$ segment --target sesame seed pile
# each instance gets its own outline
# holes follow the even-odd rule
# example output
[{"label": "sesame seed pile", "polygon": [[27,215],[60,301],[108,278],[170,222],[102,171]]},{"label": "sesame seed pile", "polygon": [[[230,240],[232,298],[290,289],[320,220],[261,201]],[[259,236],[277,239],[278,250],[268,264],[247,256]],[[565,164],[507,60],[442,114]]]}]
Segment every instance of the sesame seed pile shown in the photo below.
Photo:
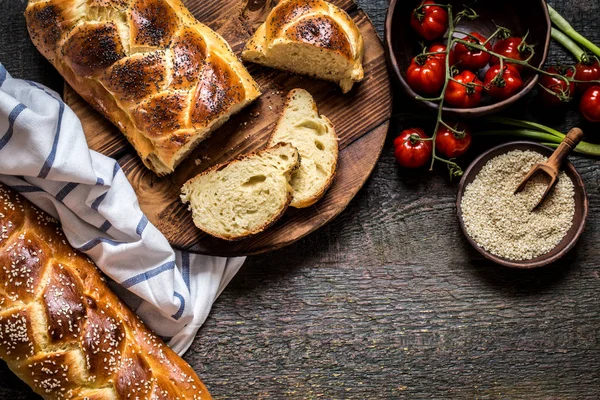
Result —
[{"label": "sesame seed pile", "polygon": [[515,150],[496,157],[487,162],[470,185],[466,187],[461,204],[463,221],[469,236],[481,247],[494,255],[513,260],[528,260],[550,252],[563,238],[572,225],[575,210],[574,191],[574,184],[564,172],[560,173],[558,182],[554,189],[538,209],[531,211],[542,195],[549,182],[549,178],[543,174],[536,174],[521,193],[514,194],[515,189],[534,164],[545,161],[546,157],[536,152]]}]

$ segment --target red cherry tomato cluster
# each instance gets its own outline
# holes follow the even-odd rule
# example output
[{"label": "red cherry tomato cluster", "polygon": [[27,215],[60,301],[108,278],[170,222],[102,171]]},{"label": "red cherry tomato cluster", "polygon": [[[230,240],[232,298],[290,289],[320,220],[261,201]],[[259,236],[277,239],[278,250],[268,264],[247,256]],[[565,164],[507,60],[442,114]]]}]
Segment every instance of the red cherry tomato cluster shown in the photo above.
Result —
[{"label": "red cherry tomato cluster", "polygon": [[449,129],[447,126],[443,125],[438,129],[435,142],[437,151],[449,158],[457,158],[465,154],[471,145],[472,139],[471,131],[466,124],[461,122],[459,123],[448,124],[453,130]]},{"label": "red cherry tomato cluster", "polygon": [[[526,61],[532,53],[532,47],[519,37],[509,37],[498,40],[491,40],[477,32],[471,32],[462,38],[465,43],[456,43],[448,53],[449,64],[456,73],[451,77],[446,76],[446,66],[446,45],[436,42],[430,44],[422,54],[413,58],[406,72],[407,83],[414,91],[422,95],[439,95],[447,78],[450,79],[445,94],[445,100],[450,106],[460,108],[471,108],[479,106],[486,92],[493,100],[501,101],[514,95],[524,86],[521,74],[524,70],[523,66],[505,61],[501,71],[499,58],[491,56],[489,52],[469,46],[469,42],[484,47],[488,50],[515,60]],[[410,24],[419,36],[428,41],[440,40],[448,30],[448,12],[438,1],[425,0],[411,13]]]},{"label": "red cherry tomato cluster", "polygon": [[480,103],[482,95],[483,89],[482,83],[473,72],[466,70],[454,76],[452,81],[449,82],[445,95],[445,100],[450,106],[461,108],[470,108],[475,107]]},{"label": "red cherry tomato cluster", "polygon": [[[430,53],[440,53],[432,56],[437,58],[445,63],[446,58],[446,54],[442,54],[446,52],[447,47],[445,44],[439,43],[433,43],[427,48],[427,52]],[[450,64],[452,65],[453,63],[452,58]]]},{"label": "red cherry tomato cluster", "polygon": [[[425,132],[422,128],[411,128],[401,132],[394,142],[394,154],[397,161],[400,165],[406,168],[418,168],[423,166],[430,162],[433,155],[433,141]],[[451,159],[459,157],[466,153],[471,145],[472,137],[470,130],[465,123],[453,123],[447,125],[441,125],[438,130],[435,140],[436,151],[446,157]]]}]

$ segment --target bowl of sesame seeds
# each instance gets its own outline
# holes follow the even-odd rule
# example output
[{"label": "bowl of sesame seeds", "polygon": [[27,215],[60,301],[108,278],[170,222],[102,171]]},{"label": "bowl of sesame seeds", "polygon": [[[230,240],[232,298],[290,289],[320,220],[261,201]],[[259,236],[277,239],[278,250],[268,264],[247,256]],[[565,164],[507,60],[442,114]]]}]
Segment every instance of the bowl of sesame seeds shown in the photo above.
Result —
[{"label": "bowl of sesame seeds", "polygon": [[571,162],[565,161],[556,186],[541,206],[533,210],[548,183],[547,177],[538,174],[519,194],[514,192],[519,183],[535,163],[545,161],[553,152],[552,148],[532,142],[510,142],[493,148],[479,156],[466,170],[460,183],[457,199],[457,212],[461,228],[470,244],[487,259],[504,266],[529,269],[551,264],[559,259],[572,249],[583,232],[588,212],[588,199],[582,178]]}]

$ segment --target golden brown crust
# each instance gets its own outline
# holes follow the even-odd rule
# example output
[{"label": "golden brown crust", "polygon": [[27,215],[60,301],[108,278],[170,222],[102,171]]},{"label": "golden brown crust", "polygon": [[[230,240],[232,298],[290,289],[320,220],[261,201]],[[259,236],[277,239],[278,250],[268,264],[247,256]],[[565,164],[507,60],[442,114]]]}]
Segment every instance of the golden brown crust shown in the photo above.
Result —
[{"label": "golden brown crust", "polygon": [[88,0],[89,7],[93,7],[104,8],[109,7],[115,10],[123,10],[127,8],[131,0]]},{"label": "golden brown crust", "polygon": [[222,115],[234,104],[239,102],[244,96],[244,86],[240,79],[223,60],[216,58],[210,57],[207,61],[195,93],[192,108],[191,121],[194,126],[201,124],[211,115]]},{"label": "golden brown crust", "polygon": [[62,55],[70,63],[73,70],[76,74],[86,77],[90,77],[95,76],[126,56],[118,32],[117,26],[111,22],[92,24],[78,25],[71,33],[69,37],[65,42],[62,48]]},{"label": "golden brown crust", "polygon": [[58,55],[56,50],[64,36],[65,32],[73,28],[77,17],[70,8],[70,4],[62,1],[46,2],[30,3],[26,10],[26,14],[28,29],[31,39],[42,54],[52,62]]},{"label": "golden brown crust", "polygon": [[161,92],[166,78],[166,68],[163,50],[157,52],[137,54],[133,56],[123,59],[115,63],[106,71],[101,80],[105,87],[117,98],[122,102],[137,104],[141,98],[146,98],[152,94]]},{"label": "golden brown crust", "polygon": [[163,136],[170,137],[172,133],[179,131],[182,127],[187,125],[188,116],[184,106],[188,98],[179,93],[160,93],[141,104],[134,112],[134,116],[136,125],[147,132],[149,137],[156,138]]},{"label": "golden brown crust", "polygon": [[343,29],[334,19],[329,16],[310,16],[299,21],[288,29],[285,34],[286,38],[293,41],[309,44],[324,49],[336,52],[350,59],[353,58],[352,46],[349,41]]},{"label": "golden brown crust", "polygon": [[300,1],[285,1],[272,10],[265,23],[267,27],[267,41],[272,41],[280,37],[285,37],[289,40],[314,45],[321,48],[338,52],[352,60],[354,56],[352,46],[344,29],[334,18],[330,13],[329,4],[319,0],[302,0]]},{"label": "golden brown crust", "polygon": [[175,11],[165,0],[135,0],[131,7],[130,30],[131,46],[136,46],[145,47],[150,46],[163,48],[169,44],[180,24],[180,20]]},{"label": "golden brown crust", "polygon": [[[334,5],[323,0],[282,0],[269,14],[264,24],[259,27],[252,38],[246,45],[242,55],[244,60],[337,82],[344,93],[350,90],[354,83],[363,79],[364,75],[362,64],[364,53],[364,45],[362,36],[356,24],[348,14]],[[293,55],[298,52],[311,54],[312,62]],[[305,49],[317,48],[319,52],[306,52]]]},{"label": "golden brown crust", "polygon": [[203,38],[190,29],[184,29],[179,35],[175,37],[172,46],[172,58],[173,80],[172,87],[184,90],[197,82],[200,77],[198,73],[202,68],[207,56],[206,42]]},{"label": "golden brown crust", "polygon": [[[260,93],[257,85],[223,38],[206,26],[195,20],[180,0],[30,0],[25,13],[31,38],[36,47],[50,60],[67,81],[81,96],[119,128],[133,145],[146,165],[160,175],[170,173],[197,144],[233,114],[258,97]],[[150,106],[160,107],[158,99],[181,100],[175,113],[178,121],[168,124],[166,113],[151,120],[139,114]],[[213,95],[197,96],[201,88],[209,89]],[[162,126],[169,128],[161,136],[156,132]],[[218,73],[213,73],[214,66],[219,66]]]},{"label": "golden brown crust", "polygon": [[4,283],[0,287],[0,356],[16,374],[46,399],[105,399],[124,398],[155,399],[210,399],[208,392],[193,370],[148,329],[110,290],[92,262],[82,254],[71,248],[54,220],[33,206],[18,194],[0,185],[0,281]]},{"label": "golden brown crust", "polygon": [[303,16],[309,14],[319,11],[323,12],[328,10],[328,8],[321,0],[303,0],[301,1],[282,1],[274,8],[268,16],[265,22],[265,26],[267,27],[267,41],[271,41],[282,34],[286,29],[289,24]]}]

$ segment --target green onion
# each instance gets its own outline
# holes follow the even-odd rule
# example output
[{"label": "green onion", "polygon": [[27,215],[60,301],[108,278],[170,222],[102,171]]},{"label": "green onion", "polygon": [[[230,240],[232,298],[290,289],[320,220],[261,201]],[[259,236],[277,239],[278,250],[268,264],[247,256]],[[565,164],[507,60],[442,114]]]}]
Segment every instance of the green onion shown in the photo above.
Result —
[{"label": "green onion", "polygon": [[493,117],[487,117],[486,120],[495,123],[512,126],[525,128],[532,129],[545,132],[560,138],[560,139],[564,138],[564,134],[558,131],[541,124],[529,121],[514,119],[510,118],[491,116]]},{"label": "green onion", "polygon": [[566,35],[559,30],[553,27],[551,30],[551,37],[572,53],[575,58],[576,58],[578,62],[582,61],[585,54],[585,51],[580,47],[571,39]]},{"label": "green onion", "polygon": [[557,27],[569,37],[576,42],[580,44],[586,48],[600,58],[600,48],[594,44],[582,35],[575,30],[560,14],[549,5],[548,6],[549,13],[552,21]]},{"label": "green onion", "polygon": [[[478,136],[510,136],[533,140],[538,141],[553,142],[557,140],[557,137],[541,132],[532,130],[524,129],[500,129],[496,130],[479,131],[475,133]],[[560,140],[557,141],[560,143]]]},{"label": "green onion", "polygon": [[[508,136],[537,141],[552,147],[557,147],[566,136],[560,132],[546,126],[537,123],[509,118],[501,117],[487,117],[486,121],[497,124],[508,126],[504,128],[474,132],[476,136]],[[600,145],[581,141],[573,151],[582,154],[600,157]]]}]

